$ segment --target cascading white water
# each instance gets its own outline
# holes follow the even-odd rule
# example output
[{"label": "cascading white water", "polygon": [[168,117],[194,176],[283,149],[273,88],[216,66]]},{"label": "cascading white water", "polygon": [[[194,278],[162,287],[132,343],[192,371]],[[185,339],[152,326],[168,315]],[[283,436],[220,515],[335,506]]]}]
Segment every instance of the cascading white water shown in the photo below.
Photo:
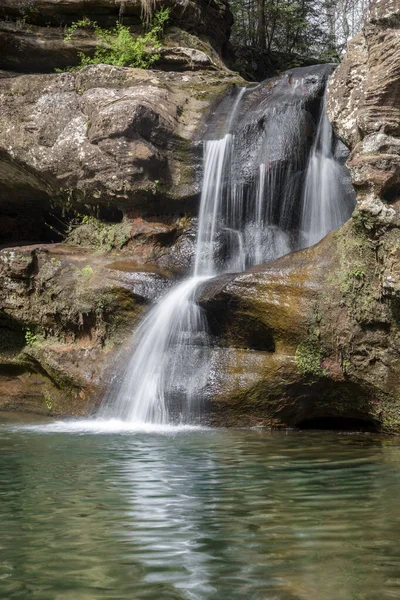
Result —
[{"label": "cascading white water", "polygon": [[[174,287],[151,310],[135,332],[134,341],[134,350],[127,366],[126,373],[118,389],[113,391],[116,396],[112,403],[106,404],[100,416],[107,418],[116,416],[123,420],[141,423],[166,424],[170,421],[171,407],[167,405],[166,396],[167,392],[183,393],[184,397],[177,409],[179,421],[186,422],[189,415],[193,417],[194,407],[192,402],[197,391],[205,384],[206,366],[195,354],[201,352],[202,342],[201,338],[206,334],[206,327],[201,309],[193,300],[193,293],[197,286],[208,277],[195,276],[185,280]],[[199,345],[195,347],[195,337],[199,339]],[[184,372],[184,380],[179,379]],[[190,352],[186,351],[190,345]]]},{"label": "cascading white water", "polygon": [[222,208],[223,194],[223,179],[226,163],[232,148],[233,136],[229,133],[219,140],[205,142],[204,155],[204,168],[203,185],[200,204],[196,250],[194,271],[194,275],[206,275],[213,276],[216,272],[216,239],[217,229],[220,225],[219,219]]},{"label": "cascading white water", "polygon": [[255,261],[258,263],[262,262],[263,250],[263,243],[262,234],[264,227],[264,207],[265,185],[265,174],[266,168],[264,164],[259,165],[259,176],[257,193],[256,214],[255,222],[256,228],[255,253]]},{"label": "cascading white water", "polygon": [[306,176],[303,200],[301,227],[303,238],[302,245],[308,247],[318,242],[330,232],[341,226],[351,215],[353,206],[346,201],[346,196],[343,192],[343,168],[334,157],[334,141],[333,130],[326,113],[326,97],[325,95],[320,115],[317,132],[309,160]]},{"label": "cascading white water", "polygon": [[[343,169],[333,156],[333,134],[323,106],[307,170],[304,193],[301,197],[301,185],[305,168],[304,157],[297,147],[305,136],[306,121],[302,88],[304,79],[279,81],[273,94],[267,86],[267,98],[272,104],[272,110],[264,99],[258,106],[257,120],[240,132],[245,165],[243,171],[237,163],[236,118],[246,91],[243,87],[238,93],[219,139],[204,142],[203,180],[194,263],[193,276],[177,284],[158,301],[133,335],[131,355],[119,384],[113,386],[99,413],[99,417],[120,419],[140,424],[186,424],[201,419],[202,399],[208,376],[209,359],[206,322],[202,310],[195,302],[196,291],[201,283],[222,272],[241,271],[250,266],[275,259],[299,247],[313,244],[331,230],[339,226],[351,215],[352,203],[346,200],[340,185]],[[299,218],[298,200],[303,199],[303,211],[300,219],[302,235],[298,242]],[[261,92],[259,84],[253,91]],[[295,228],[294,243],[290,242]]]},{"label": "cascading white water", "polygon": [[[133,351],[120,384],[112,388],[110,396],[103,405],[99,413],[102,418],[116,418],[137,423],[165,424],[170,423],[186,423],[198,416],[201,408],[200,394],[206,383],[208,372],[206,352],[207,340],[206,324],[201,309],[194,301],[195,292],[199,284],[216,274],[214,250],[222,199],[224,167],[232,144],[232,137],[228,132],[222,139],[205,143],[203,186],[201,198],[194,270],[194,275],[173,287],[151,310],[135,332],[133,342]],[[239,104],[236,99],[229,121],[229,127]],[[240,91],[238,99],[243,97]]]}]

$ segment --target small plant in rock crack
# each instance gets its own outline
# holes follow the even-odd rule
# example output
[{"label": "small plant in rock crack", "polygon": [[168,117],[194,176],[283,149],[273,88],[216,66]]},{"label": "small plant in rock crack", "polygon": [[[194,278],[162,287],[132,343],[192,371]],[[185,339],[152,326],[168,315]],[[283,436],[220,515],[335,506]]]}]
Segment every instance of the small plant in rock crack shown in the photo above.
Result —
[{"label": "small plant in rock crack", "polygon": [[37,340],[37,336],[33,331],[32,329],[28,328],[26,328],[25,333],[25,340],[27,344],[27,345],[32,346]]}]

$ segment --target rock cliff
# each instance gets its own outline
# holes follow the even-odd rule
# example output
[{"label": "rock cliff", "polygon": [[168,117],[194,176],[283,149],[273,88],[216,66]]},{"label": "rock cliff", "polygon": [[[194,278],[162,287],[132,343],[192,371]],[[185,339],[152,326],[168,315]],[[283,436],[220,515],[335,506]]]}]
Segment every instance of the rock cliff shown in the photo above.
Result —
[{"label": "rock cliff", "polygon": [[53,72],[55,68],[64,68],[79,63],[78,52],[93,53],[98,43],[90,27],[83,28],[71,39],[65,39],[66,30],[68,26],[85,18],[103,27],[113,27],[118,22],[125,24],[135,31],[140,31],[143,21],[147,21],[150,15],[161,8],[170,8],[170,18],[163,42],[163,47],[159,64],[167,68],[182,70],[198,68],[221,66],[220,56],[225,53],[233,20],[227,0],[83,0],[66,0],[61,3],[57,0],[0,0],[0,69],[7,69],[21,72]]},{"label": "rock cliff", "polygon": [[[339,136],[352,149],[348,164],[357,196],[357,207],[349,222],[311,249],[289,255],[269,265],[213,282],[204,290],[201,298],[220,346],[215,352],[217,365],[211,405],[211,418],[215,423],[227,422],[233,425],[311,426],[317,425],[329,427],[329,423],[351,421],[368,429],[395,431],[400,430],[400,323],[399,319],[400,235],[399,223],[400,131],[400,7],[398,2],[372,2],[368,23],[363,32],[352,42],[342,63],[331,78],[328,94],[328,113]],[[246,322],[245,336],[240,324]]]},{"label": "rock cliff", "polygon": [[[91,209],[96,214],[110,214],[116,221],[124,215],[143,216],[162,214],[177,215],[186,213],[199,191],[197,172],[201,151],[192,142],[212,101],[235,82],[235,76],[225,72],[209,73],[167,73],[101,65],[93,65],[73,73],[25,75],[0,79],[0,99],[2,106],[0,117],[0,180],[3,190],[0,200],[2,213],[15,221],[15,235],[21,239],[40,239],[41,232],[34,229],[43,227],[43,215],[60,206],[65,210]],[[24,232],[24,223],[29,230]]]},{"label": "rock cliff", "polygon": [[[146,303],[170,285],[171,274],[189,267],[194,241],[192,218],[197,212],[201,158],[200,140],[206,119],[216,102],[242,79],[225,68],[221,57],[230,32],[231,16],[226,0],[146,3],[139,0],[72,1],[0,1],[0,106],[0,407],[56,414],[86,414],[99,400],[121,345],[127,340]],[[78,51],[92,52],[97,43],[89,29],[81,31],[71,40],[65,40],[66,26],[86,16],[103,27],[114,26],[118,20],[138,32],[149,9],[154,12],[163,6],[172,8],[160,51],[160,59],[153,71],[96,64],[78,71],[55,73],[53,69],[76,64]]]},{"label": "rock cliff", "polygon": [[[121,6],[112,2],[66,2],[62,20],[52,1],[37,3],[17,32],[5,33],[51,46],[40,75],[31,73],[29,45],[18,55],[3,35],[7,27],[15,28],[24,4],[0,0],[0,15],[9,17],[0,29],[10,52],[4,55],[4,67],[27,74],[5,73],[0,82],[2,109],[0,115],[0,211],[2,219],[0,261],[0,406],[53,414],[86,414],[96,406],[133,329],[147,302],[169,286],[172,274],[189,266],[194,236],[193,216],[199,192],[199,140],[206,116],[219,96],[239,80],[219,63],[229,28],[229,10],[225,2],[174,2],[175,39],[202,39],[213,63],[207,70],[178,72],[146,71],[97,65],[72,73],[52,74],[57,43],[67,50],[59,28],[82,16],[82,7],[104,25],[115,19]],[[212,425],[306,426],[346,419],[373,430],[400,431],[400,158],[399,55],[400,7],[392,0],[373,0],[365,31],[353,41],[329,85],[328,112],[338,136],[352,149],[348,164],[357,194],[357,207],[351,220],[312,248],[283,257],[273,263],[213,280],[198,293],[214,342],[209,408]],[[124,16],[133,27],[140,23],[141,2],[124,2]],[[72,53],[93,43],[85,33]],[[50,39],[36,29],[48,27]]]}]

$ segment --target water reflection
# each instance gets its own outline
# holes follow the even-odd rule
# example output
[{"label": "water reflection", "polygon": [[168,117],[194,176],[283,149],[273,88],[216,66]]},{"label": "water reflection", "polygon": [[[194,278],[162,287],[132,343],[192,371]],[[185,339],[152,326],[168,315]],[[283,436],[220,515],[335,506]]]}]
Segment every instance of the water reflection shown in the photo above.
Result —
[{"label": "water reflection", "polygon": [[366,436],[301,433],[263,433],[251,431],[186,431],[169,434],[139,433],[101,434],[49,432],[12,428],[7,424],[0,428],[0,541],[3,558],[0,567],[0,597],[69,600],[113,598],[199,600],[243,599],[270,600],[374,600],[400,597],[400,513],[397,505],[400,491],[400,448],[397,440]]}]

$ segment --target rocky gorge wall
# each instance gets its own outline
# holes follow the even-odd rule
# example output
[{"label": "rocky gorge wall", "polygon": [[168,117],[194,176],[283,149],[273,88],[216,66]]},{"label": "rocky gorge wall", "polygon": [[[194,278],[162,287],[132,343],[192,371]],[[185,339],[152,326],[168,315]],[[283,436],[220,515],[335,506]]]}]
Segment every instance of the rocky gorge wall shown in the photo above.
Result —
[{"label": "rocky gorge wall", "polygon": [[226,50],[233,18],[227,0],[67,0],[61,3],[57,0],[0,0],[0,69],[27,72],[54,72],[54,68],[63,68],[78,64],[80,52],[92,54],[99,43],[90,27],[79,28],[73,38],[65,39],[68,26],[85,18],[103,27],[113,27],[118,22],[128,25],[134,31],[140,32],[144,21],[161,8],[170,8],[169,30],[164,37],[157,66],[174,70],[216,68],[222,64],[220,57]]},{"label": "rocky gorge wall", "polygon": [[59,414],[86,414],[100,399],[120,347],[126,341],[147,303],[168,286],[174,273],[187,270],[194,243],[193,217],[197,212],[201,158],[200,140],[207,118],[215,103],[242,79],[225,68],[220,54],[229,36],[231,18],[227,2],[154,2],[153,10],[169,5],[172,14],[163,35],[160,61],[153,70],[95,65],[76,71],[55,73],[53,69],[76,63],[78,51],[89,51],[96,43],[90,31],[82,30],[75,40],[65,40],[66,26],[86,16],[104,26],[113,26],[118,18],[134,30],[143,22],[143,4],[139,0],[122,2],[106,1],[81,2],[77,0],[34,2],[0,0],[0,130],[0,408]]},{"label": "rocky gorge wall", "polygon": [[[398,2],[381,0],[372,3],[369,18],[363,32],[349,46],[348,52],[330,80],[328,92],[328,114],[338,135],[352,149],[348,164],[357,196],[357,206],[352,218],[338,231],[330,234],[315,247],[283,257],[274,263],[214,281],[204,291],[200,300],[209,314],[222,321],[220,346],[216,352],[216,379],[211,406],[211,419],[218,423],[223,420],[231,425],[306,426],[355,425],[375,430],[396,431],[400,430],[400,366],[399,275],[400,145],[400,6]],[[241,334],[241,323],[246,323],[246,339]],[[259,340],[268,340],[268,348]]]},{"label": "rocky gorge wall", "polygon": [[[186,40],[201,39],[210,49],[211,65],[184,67],[186,71],[145,70],[97,65],[72,73],[52,73],[54,62],[37,75],[22,51],[18,56],[18,68],[3,73],[0,82],[0,216],[0,407],[54,414],[87,414],[97,405],[134,326],[149,303],[171,284],[172,275],[189,268],[195,233],[192,218],[197,213],[201,150],[197,142],[216,101],[241,79],[222,65],[222,32],[229,21],[226,2],[188,2],[173,22]],[[357,208],[351,220],[311,249],[300,251],[242,273],[222,276],[203,288],[199,296],[214,337],[212,386],[209,391],[210,424],[222,425],[304,426],[322,419],[353,419],[371,429],[397,431],[400,427],[400,356],[399,101],[400,70],[399,41],[400,6],[393,0],[373,1],[366,30],[350,44],[347,55],[329,82],[328,112],[338,136],[352,149],[348,164],[357,194]],[[49,19],[48,33],[65,43],[52,18],[56,2],[35,3]],[[115,19],[115,2],[92,2],[96,19]],[[0,1],[0,12],[7,25],[17,23],[16,3]],[[26,38],[33,37],[43,48],[40,16],[32,13]],[[136,1],[126,2],[124,16],[139,24],[141,7]],[[83,3],[69,0],[63,23],[76,19]],[[199,26],[199,15],[206,13],[218,28]],[[13,50],[2,67],[9,69],[16,55]]]}]

